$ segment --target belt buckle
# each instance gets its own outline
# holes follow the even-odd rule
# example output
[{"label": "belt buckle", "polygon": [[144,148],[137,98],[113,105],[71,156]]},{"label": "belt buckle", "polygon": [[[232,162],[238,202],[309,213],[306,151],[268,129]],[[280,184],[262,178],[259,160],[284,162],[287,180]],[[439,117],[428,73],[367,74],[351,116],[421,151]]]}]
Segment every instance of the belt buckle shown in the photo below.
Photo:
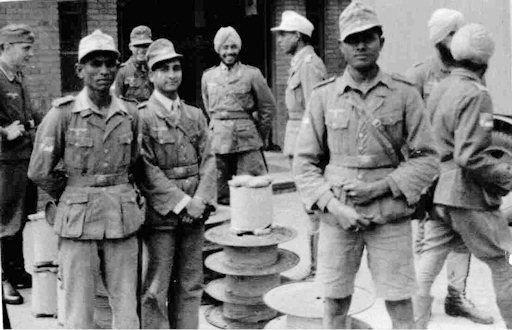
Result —
[{"label": "belt buckle", "polygon": [[106,175],[98,175],[96,178],[96,184],[101,185],[105,185],[107,183],[108,179]]},{"label": "belt buckle", "polygon": [[175,168],[175,173],[177,177],[181,177],[186,173],[186,169],[183,167],[178,167],[180,168]]}]

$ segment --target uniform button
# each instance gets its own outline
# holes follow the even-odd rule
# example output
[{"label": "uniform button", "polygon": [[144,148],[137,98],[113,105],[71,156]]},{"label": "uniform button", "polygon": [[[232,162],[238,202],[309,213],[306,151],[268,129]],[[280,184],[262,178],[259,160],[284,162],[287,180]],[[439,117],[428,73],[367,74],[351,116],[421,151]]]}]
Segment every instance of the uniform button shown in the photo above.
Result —
[{"label": "uniform button", "polygon": [[106,154],[110,151],[107,149],[105,149],[104,152]]},{"label": "uniform button", "polygon": [[363,133],[359,133],[359,138],[363,138],[364,136],[364,134]]},{"label": "uniform button", "polygon": [[103,166],[104,167],[108,167],[108,163],[104,163]]},{"label": "uniform button", "polygon": [[363,175],[362,174],[358,174],[357,177],[358,179],[362,179],[363,177]]}]

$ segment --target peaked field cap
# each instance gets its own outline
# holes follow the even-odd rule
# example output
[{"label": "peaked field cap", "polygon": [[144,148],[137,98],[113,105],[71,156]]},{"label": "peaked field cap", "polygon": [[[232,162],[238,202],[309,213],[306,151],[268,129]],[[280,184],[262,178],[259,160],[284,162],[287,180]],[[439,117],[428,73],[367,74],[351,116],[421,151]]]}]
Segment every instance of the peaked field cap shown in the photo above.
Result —
[{"label": "peaked field cap", "polygon": [[339,16],[339,24],[340,40],[343,41],[350,35],[356,33],[365,31],[375,27],[382,27],[374,10],[374,9],[358,0],[353,0]]},{"label": "peaked field cap", "polygon": [[312,23],[305,17],[292,10],[287,10],[282,13],[282,17],[280,25],[275,27],[271,28],[271,31],[279,31],[294,32],[296,31],[311,37],[314,27]]},{"label": "peaked field cap", "polygon": [[120,54],[115,45],[114,39],[109,35],[102,32],[102,31],[98,29],[86,36],[81,39],[79,44],[78,51],[78,60],[79,62],[87,55],[93,52],[100,51],[106,52],[110,52],[114,54],[119,58]]},{"label": "peaked field cap", "polygon": [[146,44],[150,44],[153,42],[152,37],[152,32],[150,28],[144,25],[140,25],[132,29],[130,36],[130,46],[142,45]]},{"label": "peaked field cap", "polygon": [[465,59],[477,64],[487,64],[490,58],[494,52],[495,44],[490,33],[488,31],[483,25],[477,24],[467,24],[458,30],[453,37],[451,44],[451,52],[455,60],[460,61]]},{"label": "peaked field cap", "polygon": [[25,24],[8,24],[0,29],[0,44],[9,43],[34,43],[35,39],[34,34],[29,26]]},{"label": "peaked field cap", "polygon": [[146,53],[146,58],[148,66],[151,70],[156,63],[164,61],[169,60],[180,58],[181,59],[183,55],[176,53],[173,43],[167,39],[163,38],[160,38],[151,43]]},{"label": "peaked field cap", "polygon": [[450,34],[451,32],[456,31],[462,26],[464,25],[464,15],[459,11],[447,8],[439,8],[433,12],[428,22],[429,33],[429,37],[432,43],[436,44],[440,42]]}]

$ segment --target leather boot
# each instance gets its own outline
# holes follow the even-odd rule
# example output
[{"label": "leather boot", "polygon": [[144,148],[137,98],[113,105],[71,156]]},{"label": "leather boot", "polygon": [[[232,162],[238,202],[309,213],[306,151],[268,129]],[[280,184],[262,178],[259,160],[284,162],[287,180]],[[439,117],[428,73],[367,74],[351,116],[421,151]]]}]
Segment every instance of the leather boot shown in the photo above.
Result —
[{"label": "leather boot", "polygon": [[23,298],[21,295],[15,288],[7,279],[3,279],[2,282],[2,297],[3,301],[7,304],[16,305],[22,304],[23,302]]},{"label": "leather boot", "polygon": [[13,282],[15,282],[11,284],[14,284],[18,289],[31,288],[32,286],[32,276],[28,273],[22,268],[16,268],[14,271]]},{"label": "leather boot", "polygon": [[459,316],[467,318],[471,320],[476,323],[485,324],[490,324],[494,323],[493,317],[477,309],[475,305],[466,297],[464,292],[461,292],[454,288],[448,285],[448,295],[446,296],[444,308],[447,315],[454,316]]},{"label": "leather boot", "polygon": [[431,311],[432,307],[433,297],[429,296],[414,296],[413,301],[414,319],[415,321],[416,329],[427,329],[431,316]]}]

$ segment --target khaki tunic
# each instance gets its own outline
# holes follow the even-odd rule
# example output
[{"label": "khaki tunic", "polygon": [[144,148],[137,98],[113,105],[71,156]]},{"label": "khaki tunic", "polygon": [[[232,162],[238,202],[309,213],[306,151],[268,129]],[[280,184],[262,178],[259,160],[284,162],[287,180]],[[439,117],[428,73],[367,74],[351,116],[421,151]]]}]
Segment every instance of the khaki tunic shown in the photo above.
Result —
[{"label": "khaki tunic", "polygon": [[325,66],[320,58],[316,55],[312,46],[308,45],[295,54],[291,61],[291,66],[285,94],[285,100],[288,111],[288,121],[286,127],[283,153],[287,155],[293,156],[296,139],[304,112],[314,85],[326,78],[327,74]]},{"label": "khaki tunic", "polygon": [[141,151],[145,165],[145,176],[141,186],[149,205],[148,209],[147,226],[162,229],[175,227],[178,223],[178,216],[171,211],[183,200],[186,194],[191,197],[196,196],[211,204],[215,203],[216,180],[215,156],[212,151],[206,119],[201,110],[180,102],[180,115],[177,121],[173,121],[162,104],[153,94],[147,102],[139,106],[142,125],[142,136]]},{"label": "khaki tunic", "polygon": [[[370,183],[384,178],[390,186],[391,193],[364,205],[356,205],[356,210],[372,218],[372,222],[383,223],[410,216],[421,194],[431,183],[438,172],[438,163],[429,120],[424,111],[423,101],[411,83],[398,76],[392,76],[380,71],[377,76],[363,93],[346,70],[343,76],[320,84],[313,90],[301,127],[294,160],[294,175],[302,199],[307,209],[317,208],[324,210],[329,200],[334,197],[349,205],[354,205],[350,197],[338,194],[339,188],[345,181],[356,179]],[[375,119],[371,124],[375,126],[383,125],[387,133],[398,150],[402,149],[405,154],[398,167],[393,164],[381,145],[369,131],[368,123],[363,112],[363,106]]]},{"label": "khaki tunic", "polygon": [[136,64],[132,56],[129,60],[122,64],[117,74],[114,86],[116,95],[137,101],[138,102],[142,102],[148,100],[153,90],[153,86],[148,77],[148,69],[146,65]]},{"label": "khaki tunic", "polygon": [[508,193],[512,188],[512,170],[511,165],[499,161],[484,152],[491,144],[491,135],[493,127],[493,109],[490,94],[480,78],[474,73],[466,69],[456,68],[449,77],[436,86],[432,92],[428,105],[428,109],[432,114],[436,142],[441,158],[441,175],[435,191],[434,202],[438,204],[477,210],[497,209],[501,202],[501,197]]},{"label": "khaki tunic", "polygon": [[415,65],[405,73],[406,78],[414,83],[418,89],[418,90],[426,103],[434,87],[442,80],[449,76],[451,68],[446,67],[440,59],[436,56],[432,56],[425,61]]},{"label": "khaki tunic", "polygon": [[[30,160],[28,175],[35,183],[59,201],[54,226],[55,231],[60,237],[84,240],[101,240],[127,237],[137,231],[143,222],[144,216],[137,202],[137,194],[128,175],[133,175],[137,180],[139,171],[135,171],[135,165],[138,160],[139,150],[137,141],[139,120],[136,107],[114,96],[107,114],[100,112],[88,97],[86,87],[75,97],[66,97],[56,101],[41,123],[36,136],[35,147]],[[60,161],[63,166],[57,166]]]},{"label": "khaki tunic", "polygon": [[267,140],[271,125],[272,118],[276,112],[276,103],[271,91],[259,69],[248,65],[237,63],[229,70],[223,63],[205,71],[202,77],[202,94],[204,106],[211,119],[210,125],[212,137],[212,147],[215,154],[225,154],[260,149]]}]

